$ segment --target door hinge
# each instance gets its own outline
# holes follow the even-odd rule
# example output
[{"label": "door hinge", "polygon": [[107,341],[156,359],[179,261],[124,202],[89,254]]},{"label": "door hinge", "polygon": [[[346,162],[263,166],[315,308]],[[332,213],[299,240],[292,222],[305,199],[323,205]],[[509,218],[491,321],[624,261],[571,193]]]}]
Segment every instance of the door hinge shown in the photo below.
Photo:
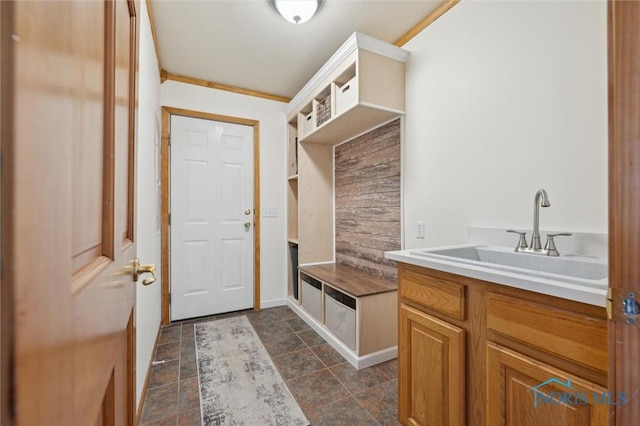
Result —
[{"label": "door hinge", "polygon": [[173,294],[169,293],[168,294],[168,303],[171,304],[171,295]]},{"label": "door hinge", "polygon": [[171,213],[169,213],[168,216],[168,225],[171,226]]},{"label": "door hinge", "polygon": [[640,326],[640,293],[635,290],[629,290],[609,287],[607,293],[606,302],[607,318],[617,322],[623,322],[630,325]]},{"label": "door hinge", "polygon": [[168,146],[171,146],[171,133],[169,133],[168,138]]}]

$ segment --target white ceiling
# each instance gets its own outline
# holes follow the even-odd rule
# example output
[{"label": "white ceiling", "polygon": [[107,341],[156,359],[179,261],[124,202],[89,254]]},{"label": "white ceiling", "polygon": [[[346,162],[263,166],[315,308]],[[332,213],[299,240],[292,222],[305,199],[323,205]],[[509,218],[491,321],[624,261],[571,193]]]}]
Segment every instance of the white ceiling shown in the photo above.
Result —
[{"label": "white ceiling", "polygon": [[277,95],[292,98],[355,30],[390,43],[395,42],[441,4],[443,0],[325,0],[319,12],[307,23],[296,25],[285,21],[272,7],[267,0],[150,0],[159,52],[161,68],[170,73]]}]

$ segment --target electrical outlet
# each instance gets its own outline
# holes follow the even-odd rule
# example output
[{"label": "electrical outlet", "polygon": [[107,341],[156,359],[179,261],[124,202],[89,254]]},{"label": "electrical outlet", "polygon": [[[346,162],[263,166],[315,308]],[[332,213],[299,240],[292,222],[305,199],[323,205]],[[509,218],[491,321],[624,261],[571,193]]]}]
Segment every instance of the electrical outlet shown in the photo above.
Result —
[{"label": "electrical outlet", "polygon": [[425,237],[425,222],[423,221],[417,221],[416,224],[416,238],[424,239]]},{"label": "electrical outlet", "polygon": [[265,218],[273,218],[277,217],[277,207],[269,206],[267,206],[263,208],[263,215],[261,215]]}]

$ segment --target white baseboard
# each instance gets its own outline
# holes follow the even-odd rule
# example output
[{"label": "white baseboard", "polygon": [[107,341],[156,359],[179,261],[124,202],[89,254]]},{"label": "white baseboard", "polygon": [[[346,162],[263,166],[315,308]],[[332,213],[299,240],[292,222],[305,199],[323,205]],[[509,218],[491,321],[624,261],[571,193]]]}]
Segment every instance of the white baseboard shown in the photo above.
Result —
[{"label": "white baseboard", "polygon": [[397,346],[389,348],[373,353],[362,356],[358,356],[352,349],[347,346],[338,338],[334,335],[322,324],[308,313],[294,300],[287,298],[285,303],[302,319],[353,366],[357,369],[362,369],[368,367],[396,358],[398,350]]},{"label": "white baseboard", "polygon": [[279,306],[283,306],[287,304],[286,299],[287,301],[286,297],[281,299],[265,300],[260,300],[260,305],[261,309],[275,307]]},{"label": "white baseboard", "polygon": [[362,356],[358,358],[358,366],[355,368],[361,369],[369,367],[389,360],[397,358],[398,354],[398,346],[394,346],[380,351]]}]

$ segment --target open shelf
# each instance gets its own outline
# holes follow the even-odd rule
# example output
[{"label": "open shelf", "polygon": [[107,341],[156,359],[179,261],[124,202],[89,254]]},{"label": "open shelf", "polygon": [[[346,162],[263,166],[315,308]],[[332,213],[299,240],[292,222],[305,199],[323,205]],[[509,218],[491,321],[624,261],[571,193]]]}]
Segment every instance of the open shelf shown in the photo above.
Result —
[{"label": "open shelf", "polygon": [[318,142],[328,144],[338,144],[385,123],[404,113],[405,95],[405,62],[409,53],[403,49],[355,32],[293,99],[287,107],[288,125],[297,129],[296,137],[298,142]]},{"label": "open shelf", "polygon": [[[328,342],[358,369],[391,359],[397,355],[397,285],[395,280],[381,280],[351,267],[332,263],[339,257],[336,251],[335,200],[336,146],[397,119],[405,110],[405,63],[409,53],[403,49],[355,32],[294,97],[285,109],[287,132],[287,196],[288,304]],[[296,262],[304,267],[296,269]],[[305,284],[300,276],[310,281]]]},{"label": "open shelf", "polygon": [[311,142],[334,145],[353,138],[369,130],[396,118],[401,113],[398,111],[392,111],[369,106],[361,104],[356,104],[350,109],[338,116],[332,118],[319,127],[312,133],[304,137],[301,142]]}]

